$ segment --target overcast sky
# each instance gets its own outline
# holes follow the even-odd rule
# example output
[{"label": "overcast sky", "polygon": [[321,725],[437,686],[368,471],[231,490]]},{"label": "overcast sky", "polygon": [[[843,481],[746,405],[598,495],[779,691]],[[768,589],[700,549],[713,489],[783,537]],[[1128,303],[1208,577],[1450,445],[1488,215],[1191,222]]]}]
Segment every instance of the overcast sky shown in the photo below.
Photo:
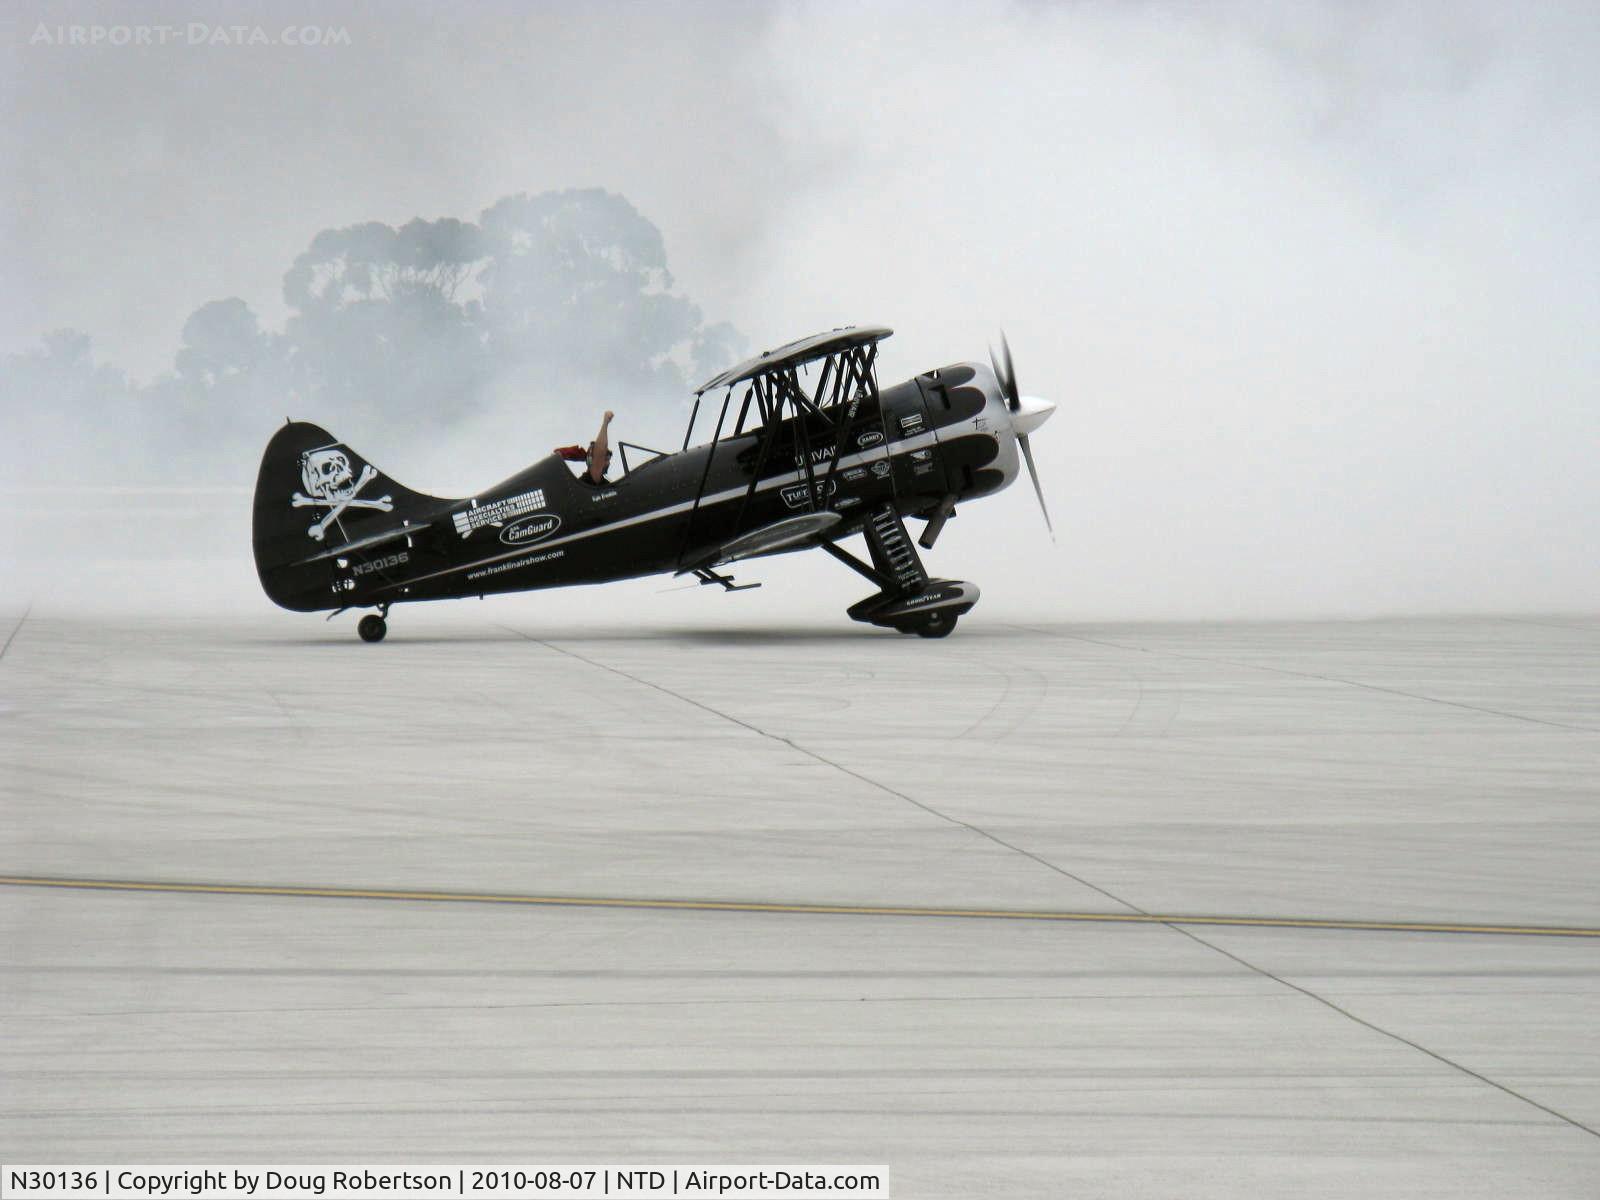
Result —
[{"label": "overcast sky", "polygon": [[[887,322],[899,331],[884,349],[884,382],[982,352],[995,329],[1009,332],[1025,390],[1057,399],[1061,411],[1034,440],[1061,540],[1048,543],[1025,486],[962,513],[938,548],[933,569],[1096,615],[1256,615],[1514,608],[1593,609],[1600,594],[1600,350],[1600,87],[1600,8],[1590,4],[493,4],[456,8],[367,4],[36,4],[23,0],[5,20],[0,349],[14,352],[61,325],[91,332],[100,356],[146,379],[169,366],[183,321],[201,302],[237,294],[277,327],[282,273],[318,230],[365,220],[471,217],[506,193],[596,184],[621,193],[661,228],[680,290],[763,346],[842,322]],[[188,45],[189,23],[343,30],[348,45]],[[176,26],[184,36],[162,47],[57,45],[63,26]]]}]

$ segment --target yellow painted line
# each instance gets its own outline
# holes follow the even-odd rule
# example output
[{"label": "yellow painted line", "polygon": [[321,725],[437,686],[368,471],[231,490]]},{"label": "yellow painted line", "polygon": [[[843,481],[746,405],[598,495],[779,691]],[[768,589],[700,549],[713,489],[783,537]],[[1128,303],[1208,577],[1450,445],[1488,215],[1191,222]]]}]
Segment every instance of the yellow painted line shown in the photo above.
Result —
[{"label": "yellow painted line", "polygon": [[60,877],[0,876],[0,886],[89,890],[300,898],[626,909],[972,919],[1156,925],[1223,926],[1360,931],[1600,938],[1600,928],[1224,915],[1133,913],[761,902],[729,900],[564,896],[427,890],[64,878]]}]

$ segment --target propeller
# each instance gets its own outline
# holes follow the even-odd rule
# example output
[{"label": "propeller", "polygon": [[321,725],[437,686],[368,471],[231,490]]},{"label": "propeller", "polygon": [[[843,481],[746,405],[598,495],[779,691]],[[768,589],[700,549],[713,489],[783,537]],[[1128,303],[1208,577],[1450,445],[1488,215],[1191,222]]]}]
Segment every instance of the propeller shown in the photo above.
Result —
[{"label": "propeller", "polygon": [[1054,542],[1053,527],[1044,498],[1029,439],[1029,431],[1044,421],[1054,409],[1054,404],[1030,398],[1026,406],[1018,388],[1012,357],[1007,339],[1001,331],[1001,361],[996,361],[992,346],[990,352],[991,362],[1013,418],[1013,424],[1048,531]]},{"label": "propeller", "polygon": [[1004,360],[1004,369],[995,361],[992,347],[990,352],[992,364],[1012,412],[1017,412],[1020,408],[1020,394],[1017,387],[1013,362],[1007,338],[1002,330],[1001,335],[1001,353]]}]

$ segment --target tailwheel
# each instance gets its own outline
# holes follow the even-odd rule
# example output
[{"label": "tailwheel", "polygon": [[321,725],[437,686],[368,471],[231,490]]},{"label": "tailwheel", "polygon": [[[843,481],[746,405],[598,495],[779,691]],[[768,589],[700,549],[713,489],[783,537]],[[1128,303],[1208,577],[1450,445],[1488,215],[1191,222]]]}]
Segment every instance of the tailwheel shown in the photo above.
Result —
[{"label": "tailwheel", "polygon": [[374,643],[383,640],[387,631],[386,622],[383,616],[375,614],[368,614],[359,620],[357,628],[358,634],[364,642]]},{"label": "tailwheel", "polygon": [[937,611],[929,614],[915,629],[919,636],[926,638],[942,638],[948,636],[955,628],[957,621],[957,616]]}]

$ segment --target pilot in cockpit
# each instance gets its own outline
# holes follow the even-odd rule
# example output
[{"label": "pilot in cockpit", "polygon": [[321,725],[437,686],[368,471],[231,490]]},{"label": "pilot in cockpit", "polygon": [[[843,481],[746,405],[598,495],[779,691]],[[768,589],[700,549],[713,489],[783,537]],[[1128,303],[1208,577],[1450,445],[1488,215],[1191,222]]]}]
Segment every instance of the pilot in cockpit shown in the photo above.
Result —
[{"label": "pilot in cockpit", "polygon": [[615,415],[608,409],[604,414],[600,428],[595,439],[590,444],[587,450],[577,445],[556,448],[555,453],[566,461],[586,463],[585,470],[577,477],[580,482],[596,487],[604,486],[608,482],[605,477],[613,456],[609,447],[608,428]]}]

